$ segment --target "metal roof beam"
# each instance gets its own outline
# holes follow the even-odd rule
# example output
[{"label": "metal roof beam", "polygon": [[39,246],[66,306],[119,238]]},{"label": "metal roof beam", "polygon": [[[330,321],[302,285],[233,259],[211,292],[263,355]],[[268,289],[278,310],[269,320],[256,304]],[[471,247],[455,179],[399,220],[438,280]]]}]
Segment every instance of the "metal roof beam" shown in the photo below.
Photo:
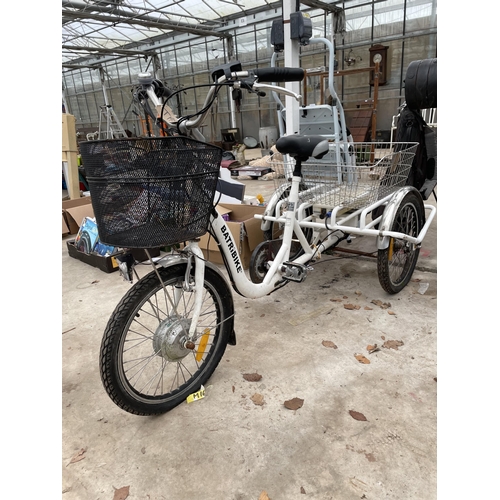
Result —
[{"label": "metal roof beam", "polygon": [[145,56],[143,55],[151,56],[155,55],[154,50],[148,51],[140,51],[129,49],[112,48],[110,49],[98,47],[87,47],[66,45],[62,45],[63,50],[76,51],[94,52],[108,54],[133,55],[138,55]]},{"label": "metal roof beam", "polygon": [[[116,12],[117,10],[117,6],[133,8],[130,5],[105,2],[100,2],[96,4],[83,4],[73,0],[63,0],[63,6],[76,8],[87,11]],[[220,21],[216,19],[207,19],[197,16],[189,15],[189,11],[183,14],[157,9],[134,6],[137,11],[136,16],[142,16],[150,12],[157,13],[161,12],[166,18],[170,19],[169,16],[173,16],[196,20],[199,23],[208,23],[217,26],[221,25]],[[96,7],[96,5],[104,5],[106,4],[115,6],[107,9]],[[178,5],[182,8],[180,4],[182,0],[178,2],[174,2],[173,5]]]},{"label": "metal roof beam", "polygon": [[93,65],[83,65],[69,64],[63,63],[62,66],[63,68],[74,69],[99,69],[103,66],[99,64]]},{"label": "metal roof beam", "polygon": [[[70,0],[63,0],[62,5],[67,8],[62,11],[64,20],[92,19],[110,24],[119,23],[142,26],[173,31],[186,32],[202,36],[216,36],[219,38],[227,36],[222,33],[210,29],[197,27],[188,23],[163,21],[163,19],[145,15],[138,15],[118,9],[93,5],[91,9],[100,13],[88,12],[88,5]],[[101,13],[113,13],[108,15],[102,15]]]},{"label": "metal roof beam", "polygon": [[301,0],[300,3],[309,7],[313,8],[322,9],[328,12],[337,13],[339,13],[343,11],[343,9],[334,5],[318,0]]}]

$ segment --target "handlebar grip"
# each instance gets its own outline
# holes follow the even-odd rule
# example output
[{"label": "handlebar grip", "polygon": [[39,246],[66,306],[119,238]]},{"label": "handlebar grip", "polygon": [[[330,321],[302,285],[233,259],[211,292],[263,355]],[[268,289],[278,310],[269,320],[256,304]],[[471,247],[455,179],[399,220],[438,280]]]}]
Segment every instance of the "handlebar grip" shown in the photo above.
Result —
[{"label": "handlebar grip", "polygon": [[253,72],[260,82],[283,82],[302,81],[304,77],[305,73],[302,68],[291,68],[285,67],[283,68],[266,68],[254,69]]}]

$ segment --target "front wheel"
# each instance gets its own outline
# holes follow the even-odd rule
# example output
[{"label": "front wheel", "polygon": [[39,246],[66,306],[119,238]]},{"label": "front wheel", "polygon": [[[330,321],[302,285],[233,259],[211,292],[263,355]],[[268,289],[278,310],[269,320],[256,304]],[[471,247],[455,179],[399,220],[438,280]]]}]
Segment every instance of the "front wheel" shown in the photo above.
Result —
[{"label": "front wheel", "polygon": [[186,337],[190,327],[195,293],[184,290],[186,263],[158,269],[159,277],[154,270],[137,282],[122,299],[111,316],[104,333],[100,353],[100,370],[102,382],[109,397],[119,408],[136,415],[153,415],[165,413],[186,400],[187,396],[200,390],[210,377],[221,360],[233,328],[233,305],[231,292],[226,282],[219,274],[207,267],[205,272],[202,308],[195,337],[189,341]]},{"label": "front wheel", "polygon": [[[387,248],[378,251],[378,256],[377,265],[379,281],[383,289],[390,294],[394,294],[398,293],[407,285],[414,271],[418,258],[420,248],[409,242],[399,239],[391,238]],[[409,192],[403,199],[397,210],[391,227],[391,231],[403,233],[413,237],[417,237],[424,223],[424,212],[421,200],[417,194],[413,192]]]}]

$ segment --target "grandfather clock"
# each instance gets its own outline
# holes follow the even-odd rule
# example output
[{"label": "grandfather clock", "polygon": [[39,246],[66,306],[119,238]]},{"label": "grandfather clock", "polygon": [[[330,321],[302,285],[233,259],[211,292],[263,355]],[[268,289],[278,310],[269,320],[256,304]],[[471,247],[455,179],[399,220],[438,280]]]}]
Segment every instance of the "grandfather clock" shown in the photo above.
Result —
[{"label": "grandfather clock", "polygon": [[[377,61],[379,64],[379,72],[378,85],[384,85],[387,80],[387,52],[389,47],[380,44],[376,44],[369,48],[370,54],[370,66],[374,66]],[[373,70],[370,74],[370,85],[374,85],[374,77]]]}]

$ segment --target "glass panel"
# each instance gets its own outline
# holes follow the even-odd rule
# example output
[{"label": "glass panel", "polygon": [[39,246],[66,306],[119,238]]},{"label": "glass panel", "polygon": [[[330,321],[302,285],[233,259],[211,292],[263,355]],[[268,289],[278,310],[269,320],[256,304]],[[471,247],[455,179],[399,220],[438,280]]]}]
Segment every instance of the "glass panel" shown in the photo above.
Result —
[{"label": "glass panel", "polygon": [[117,74],[120,85],[128,85],[132,83],[131,77],[128,64],[127,65],[127,61],[117,62]]},{"label": "glass panel", "polygon": [[331,35],[331,23],[329,19],[326,25],[330,28],[329,33],[325,34],[325,16],[322,14],[318,14],[319,11],[314,11],[309,14],[311,19],[312,25],[312,33],[313,31],[312,37],[329,38]]},{"label": "glass panel", "polygon": [[82,75],[81,71],[77,71],[72,74],[73,78],[73,89],[74,93],[78,94],[84,92],[85,88],[84,87]]},{"label": "glass panel", "polygon": [[189,47],[184,47],[182,48],[177,48],[175,52],[176,56],[176,62],[178,70],[179,75],[185,74],[191,71],[191,59]]},{"label": "glass panel", "polygon": [[236,45],[237,58],[242,64],[246,63],[255,62],[256,60],[255,32],[254,32],[253,28],[244,32],[238,32],[236,39]]},{"label": "glass panel", "polygon": [[139,60],[135,59],[130,59],[129,61],[128,59],[128,64],[129,72],[131,80],[133,83],[137,82],[137,76],[141,71],[141,66]]},{"label": "glass panel", "polygon": [[206,71],[208,67],[207,62],[207,52],[206,43],[191,45],[191,61],[193,68],[194,72],[202,71]]},{"label": "glass panel", "polygon": [[258,25],[258,29],[256,29],[256,34],[255,38],[257,58],[258,61],[270,60],[274,51],[274,47],[270,44],[271,24],[270,22],[267,23],[262,23]]},{"label": "glass panel", "polygon": [[346,24],[346,32],[344,35],[344,44],[348,44],[366,40],[371,40],[372,36],[372,12],[371,5],[367,5],[360,7],[356,7],[345,12]]},{"label": "glass panel", "polygon": [[426,35],[408,39],[405,41],[404,68],[404,73],[405,75],[409,62],[436,57],[436,52],[435,54],[436,46],[435,39],[436,35]]},{"label": "glass panel", "polygon": [[96,95],[97,94],[94,93],[87,95],[87,100],[88,112],[89,120],[97,124],[99,121],[99,109],[96,100]]},{"label": "glass panel", "polygon": [[78,122],[83,122],[89,121],[90,117],[89,114],[89,110],[87,104],[86,96],[83,94],[74,96],[76,97],[76,107],[77,111],[75,116]]},{"label": "glass panel", "polygon": [[402,34],[404,29],[404,1],[400,0],[392,0],[394,1],[374,4],[373,36],[375,39]]},{"label": "glass panel", "polygon": [[436,3],[431,1],[427,2],[412,0],[408,0],[406,15],[406,32],[419,31],[431,28],[436,28],[437,18]]},{"label": "glass panel", "polygon": [[169,50],[163,48],[160,54],[160,58],[162,66],[163,76],[165,78],[169,78],[177,74],[175,59],[175,53],[173,49]]}]

